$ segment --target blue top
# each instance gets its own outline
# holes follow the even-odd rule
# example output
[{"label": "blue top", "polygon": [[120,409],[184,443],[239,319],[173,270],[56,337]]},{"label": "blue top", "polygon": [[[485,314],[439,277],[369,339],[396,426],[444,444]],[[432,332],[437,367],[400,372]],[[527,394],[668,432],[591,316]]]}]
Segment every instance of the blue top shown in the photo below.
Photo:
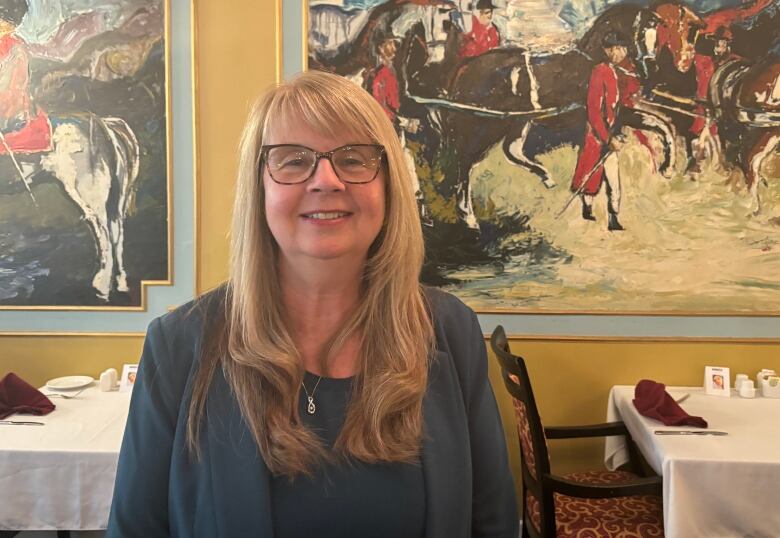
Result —
[{"label": "blue top", "polygon": [[[353,461],[324,465],[312,477],[300,476],[291,482],[287,476],[272,477],[271,489],[274,536],[285,538],[333,537],[414,538],[424,536],[425,522],[425,502],[423,473],[420,463],[415,465],[398,463],[370,465]],[[305,411],[308,404],[305,392],[301,391],[299,410],[303,423],[320,436],[328,447],[332,447],[343,425],[350,395],[352,378],[340,379],[324,378],[317,384],[319,377],[307,372],[303,381],[310,395],[317,385],[313,394],[316,410],[312,416]]]},{"label": "blue top", "polygon": [[[275,537],[273,514],[273,478],[263,460],[220,368],[216,369],[208,394],[200,438],[201,458],[196,462],[186,449],[186,421],[193,377],[198,363],[205,310],[224,303],[224,287],[198,308],[189,304],[151,322],[144,345],[119,458],[114,495],[106,537]],[[435,329],[436,349],[430,365],[428,387],[423,402],[422,470],[424,481],[425,538],[466,538],[470,537],[517,538],[518,516],[512,477],[509,470],[504,433],[487,375],[487,356],[482,332],[475,314],[458,299],[437,289],[426,289]],[[343,514],[346,519],[355,517],[354,510]]]}]

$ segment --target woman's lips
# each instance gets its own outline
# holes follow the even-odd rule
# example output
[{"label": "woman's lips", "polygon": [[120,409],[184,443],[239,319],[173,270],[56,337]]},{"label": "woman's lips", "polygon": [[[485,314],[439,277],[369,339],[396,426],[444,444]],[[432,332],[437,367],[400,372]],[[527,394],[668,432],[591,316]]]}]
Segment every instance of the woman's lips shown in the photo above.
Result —
[{"label": "woman's lips", "polygon": [[352,214],[346,211],[332,210],[328,211],[320,211],[310,212],[302,214],[302,217],[309,219],[316,220],[333,220],[346,217]]}]

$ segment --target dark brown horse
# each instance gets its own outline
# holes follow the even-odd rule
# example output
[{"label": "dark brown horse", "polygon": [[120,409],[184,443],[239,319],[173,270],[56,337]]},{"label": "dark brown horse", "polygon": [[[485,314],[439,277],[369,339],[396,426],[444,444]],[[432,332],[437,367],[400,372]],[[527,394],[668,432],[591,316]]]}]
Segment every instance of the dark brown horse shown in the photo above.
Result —
[{"label": "dark brown horse", "polygon": [[761,211],[761,201],[759,193],[759,185],[767,180],[762,175],[762,166],[765,160],[780,147],[780,56],[771,56],[753,65],[738,61],[726,65],[714,76],[712,90],[721,113],[718,124],[726,134],[726,153],[739,167],[744,174],[746,184],[751,196],[754,215]]}]

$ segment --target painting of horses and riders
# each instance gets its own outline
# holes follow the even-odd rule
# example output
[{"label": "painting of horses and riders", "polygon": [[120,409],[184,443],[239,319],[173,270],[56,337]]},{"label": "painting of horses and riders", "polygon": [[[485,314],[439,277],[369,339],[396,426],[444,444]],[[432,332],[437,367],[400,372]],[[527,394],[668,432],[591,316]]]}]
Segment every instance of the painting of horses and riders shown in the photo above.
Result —
[{"label": "painting of horses and riders", "polygon": [[169,282],[169,226],[165,17],[164,0],[0,0],[0,308],[140,308],[143,302],[142,282]]},{"label": "painting of horses and riders", "polygon": [[453,292],[479,311],[780,315],[780,0],[310,0],[308,7],[308,68],[331,71],[352,79],[374,95],[398,130],[416,192],[428,251],[422,280]]}]

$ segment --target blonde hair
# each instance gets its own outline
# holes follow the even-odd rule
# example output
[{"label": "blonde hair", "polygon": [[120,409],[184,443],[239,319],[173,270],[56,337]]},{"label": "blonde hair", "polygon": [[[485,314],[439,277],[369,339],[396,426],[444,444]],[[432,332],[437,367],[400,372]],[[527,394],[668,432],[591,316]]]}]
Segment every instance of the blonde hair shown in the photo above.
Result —
[{"label": "blonde hair", "polygon": [[299,352],[284,319],[284,309],[278,284],[278,248],[265,219],[261,147],[277,125],[297,118],[325,137],[348,133],[384,146],[386,151],[386,206],[384,223],[369,251],[364,273],[360,304],[327,346],[327,357],[351,336],[360,336],[359,369],[354,379],[345,422],[334,447],[334,453],[366,462],[412,462],[418,459],[422,432],[422,401],[427,385],[428,364],[434,343],[432,320],[418,279],[425,253],[416,201],[398,137],[380,105],[363,89],[343,77],[312,70],[268,90],[254,103],[243,132],[231,238],[231,265],[224,310],[208,321],[189,409],[187,429],[189,447],[199,456],[197,437],[200,423],[204,415],[207,392],[217,366],[221,368],[270,472],[292,476],[311,472],[315,463],[331,457],[317,435],[302,424],[297,408],[304,372]]}]

